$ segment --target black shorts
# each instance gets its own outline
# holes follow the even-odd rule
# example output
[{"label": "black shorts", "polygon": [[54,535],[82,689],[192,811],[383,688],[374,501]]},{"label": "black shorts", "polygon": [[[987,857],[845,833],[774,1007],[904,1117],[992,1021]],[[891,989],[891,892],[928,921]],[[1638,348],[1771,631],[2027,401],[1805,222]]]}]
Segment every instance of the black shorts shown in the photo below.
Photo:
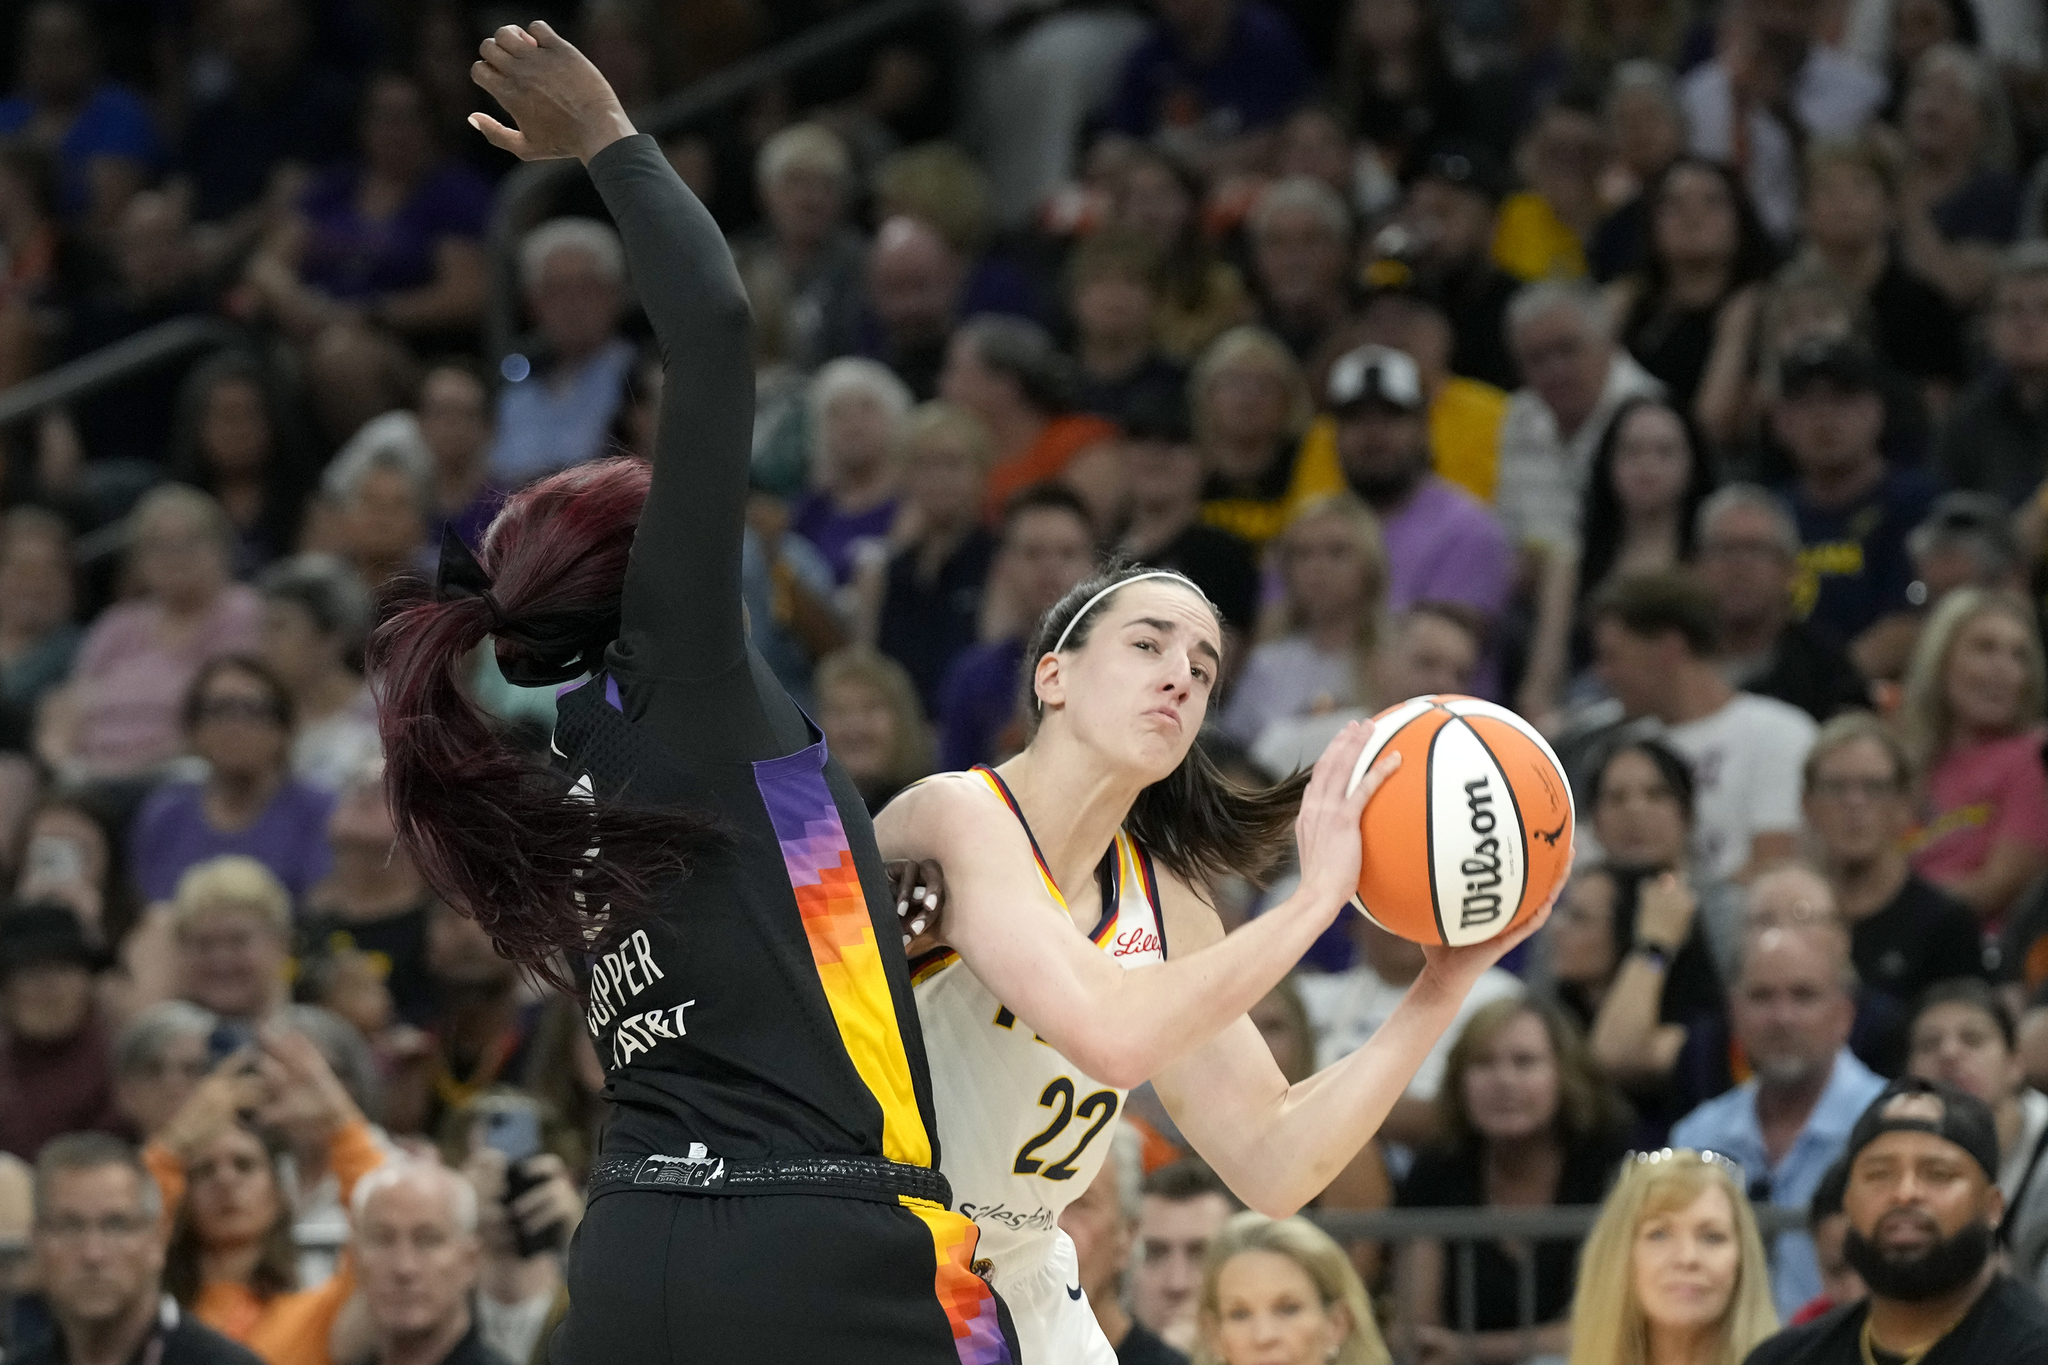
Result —
[{"label": "black shorts", "polygon": [[568,1264],[569,1313],[550,1343],[550,1365],[772,1365],[817,1358],[842,1365],[1015,1365],[1019,1356],[1008,1310],[971,1268],[976,1231],[971,1221],[938,1205],[805,1195],[734,1196],[625,1190],[594,1200],[576,1236]]}]

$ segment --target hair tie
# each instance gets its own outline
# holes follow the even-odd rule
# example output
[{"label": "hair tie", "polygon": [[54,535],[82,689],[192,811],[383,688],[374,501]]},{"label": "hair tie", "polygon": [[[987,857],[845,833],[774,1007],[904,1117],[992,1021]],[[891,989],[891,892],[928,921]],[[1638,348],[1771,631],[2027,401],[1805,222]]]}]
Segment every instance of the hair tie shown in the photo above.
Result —
[{"label": "hair tie", "polygon": [[443,602],[472,598],[482,600],[489,614],[491,633],[500,633],[507,627],[507,619],[493,591],[494,583],[467,544],[456,531],[451,522],[443,526],[433,595],[436,601]]}]

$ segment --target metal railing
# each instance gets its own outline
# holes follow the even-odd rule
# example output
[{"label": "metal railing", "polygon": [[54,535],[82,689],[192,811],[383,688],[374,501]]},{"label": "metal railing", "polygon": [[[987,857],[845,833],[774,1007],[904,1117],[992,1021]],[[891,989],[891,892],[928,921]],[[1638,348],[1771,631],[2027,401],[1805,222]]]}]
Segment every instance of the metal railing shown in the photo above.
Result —
[{"label": "metal railing", "polygon": [[[770,49],[749,56],[707,76],[669,98],[631,113],[636,129],[659,138],[681,130],[771,82],[836,55],[903,22],[948,8],[949,0],[876,0],[868,5],[811,28]],[[501,184],[493,207],[490,242],[492,288],[485,329],[485,347],[494,364],[509,352],[518,333],[520,293],[517,276],[517,245],[526,232],[538,224],[552,196],[582,168],[571,159],[521,164]]]},{"label": "metal railing", "polygon": [[[1599,1205],[1528,1208],[1421,1208],[1362,1211],[1309,1210],[1307,1216],[1340,1242],[1370,1242],[1391,1245],[1420,1241],[1452,1243],[1461,1331],[1471,1332],[1476,1321],[1477,1283],[1476,1244],[1509,1238],[1529,1242],[1584,1239],[1601,1213]],[[1754,1203],[1753,1208],[1768,1247],[1778,1232],[1805,1228],[1804,1211]],[[1535,1328],[1535,1264],[1532,1256],[1519,1257],[1518,1316],[1523,1332]],[[300,1232],[295,1240],[302,1251],[340,1251],[344,1239],[329,1234]],[[0,1237],[0,1263],[27,1255],[29,1247],[24,1239]]]},{"label": "metal railing", "polygon": [[[1476,1328],[1478,1283],[1477,1246],[1485,1241],[1514,1240],[1530,1243],[1551,1240],[1584,1241],[1602,1211],[1599,1204],[1519,1208],[1487,1207],[1392,1208],[1366,1211],[1308,1210],[1306,1216],[1341,1243],[1369,1242],[1389,1245],[1419,1241],[1436,1241],[1449,1244],[1455,1290],[1457,1330],[1469,1334]],[[1536,1266],[1533,1254],[1517,1257],[1517,1317],[1520,1330],[1526,1333],[1538,1326],[1536,1310]],[[1767,1248],[1773,1247],[1778,1232],[1805,1230],[1806,1211],[1755,1202],[1752,1206]]]},{"label": "metal railing", "polygon": [[81,398],[178,359],[195,350],[216,348],[236,341],[243,334],[237,326],[217,317],[198,315],[170,319],[0,391],[0,430],[49,408]]}]

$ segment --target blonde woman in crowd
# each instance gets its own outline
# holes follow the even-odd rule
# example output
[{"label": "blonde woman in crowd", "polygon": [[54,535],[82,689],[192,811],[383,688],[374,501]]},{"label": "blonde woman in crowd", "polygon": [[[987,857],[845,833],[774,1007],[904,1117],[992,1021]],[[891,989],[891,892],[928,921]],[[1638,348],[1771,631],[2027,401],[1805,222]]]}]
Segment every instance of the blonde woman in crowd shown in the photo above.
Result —
[{"label": "blonde woman in crowd", "polygon": [[1906,679],[1900,719],[1907,750],[1923,779],[1922,821],[1911,857],[1915,872],[1968,904],[1984,920],[1995,925],[2021,890],[2048,869],[2048,783],[2041,760],[2045,693],[2043,651],[2029,603],[2015,594],[1972,587],[1945,596],[1921,632]]},{"label": "blonde woman in crowd", "polygon": [[1199,1311],[1201,1337],[1191,1365],[1388,1365],[1390,1356],[1380,1336],[1361,1281],[1339,1244],[1304,1218],[1271,1219],[1254,1211],[1234,1215],[1208,1246]]},{"label": "blonde woman in crowd", "polygon": [[1626,1163],[1586,1243],[1578,1271],[1570,1365],[1739,1365],[1756,1345],[1778,1330],[1765,1252],[1737,1167],[1724,1157],[1670,1149],[1637,1155]]},{"label": "blonde woman in crowd", "polygon": [[1358,496],[1345,491],[1308,503],[1292,518],[1278,544],[1278,560],[1286,592],[1274,636],[1253,650],[1220,721],[1225,732],[1251,746],[1273,722],[1344,708],[1375,709],[1375,659],[1385,639],[1389,566],[1378,518]]}]

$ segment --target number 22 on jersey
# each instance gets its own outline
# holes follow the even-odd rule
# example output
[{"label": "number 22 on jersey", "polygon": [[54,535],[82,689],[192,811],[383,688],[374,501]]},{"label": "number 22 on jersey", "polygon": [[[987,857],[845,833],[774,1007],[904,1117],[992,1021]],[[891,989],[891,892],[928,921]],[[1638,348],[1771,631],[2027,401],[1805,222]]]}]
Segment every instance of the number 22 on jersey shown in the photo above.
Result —
[{"label": "number 22 on jersey", "polygon": [[[1063,1181],[1071,1179],[1078,1173],[1074,1164],[1114,1117],[1119,1107],[1119,1096],[1112,1090],[1097,1090],[1076,1102],[1076,1089],[1071,1077],[1059,1076],[1046,1086],[1039,1100],[1039,1106],[1058,1110],[1050,1123],[1019,1150],[1012,1168],[1017,1175],[1038,1175],[1050,1180]],[[1056,1141],[1076,1119],[1088,1125],[1079,1140],[1065,1156],[1047,1165],[1036,1154]]]}]

